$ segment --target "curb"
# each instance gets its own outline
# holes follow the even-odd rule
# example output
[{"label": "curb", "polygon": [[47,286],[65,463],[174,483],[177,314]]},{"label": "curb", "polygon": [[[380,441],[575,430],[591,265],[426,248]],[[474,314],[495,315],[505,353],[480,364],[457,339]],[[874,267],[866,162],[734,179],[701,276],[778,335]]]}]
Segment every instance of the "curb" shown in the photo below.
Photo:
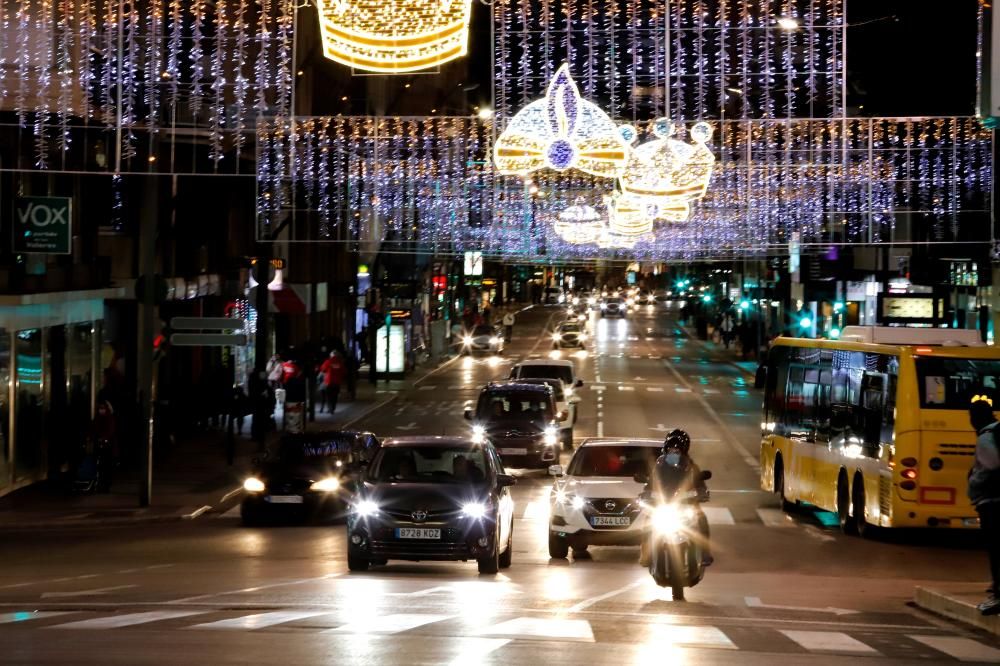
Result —
[{"label": "curb", "polygon": [[[687,335],[689,340],[693,341],[705,350],[711,353],[715,353],[719,351],[718,349],[709,349],[705,341],[702,340],[686,326],[677,325]],[[722,359],[722,362],[727,364],[737,369],[748,376],[755,377],[754,373],[742,367],[735,361],[728,359]]]},{"label": "curb", "polygon": [[919,586],[915,588],[914,602],[919,608],[987,632],[1000,637],[1000,616],[982,616],[974,604],[951,595],[935,590]]},{"label": "curb", "polygon": [[[173,513],[175,514],[159,514],[109,518],[100,518],[73,520],[47,520],[43,522],[9,524],[0,524],[0,534],[25,533],[34,533],[57,530],[81,530],[97,528],[105,528],[146,525],[184,521],[189,514]],[[182,511],[189,511],[186,506]]]}]

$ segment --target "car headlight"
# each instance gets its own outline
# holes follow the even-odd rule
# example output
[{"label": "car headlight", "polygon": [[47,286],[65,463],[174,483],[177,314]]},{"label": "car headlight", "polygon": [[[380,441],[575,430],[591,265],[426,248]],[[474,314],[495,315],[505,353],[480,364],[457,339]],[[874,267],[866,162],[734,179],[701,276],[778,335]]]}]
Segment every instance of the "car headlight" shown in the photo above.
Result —
[{"label": "car headlight", "polygon": [[554,426],[550,426],[545,429],[544,434],[544,443],[549,446],[554,446],[557,442],[558,430]]},{"label": "car headlight", "polygon": [[607,304],[602,302],[600,306],[602,310],[607,308]]},{"label": "car headlight", "polygon": [[552,336],[553,341],[559,341],[562,339],[562,335],[559,333],[554,333]]},{"label": "car headlight", "polygon": [[473,342],[473,338],[470,336],[467,336],[463,337],[463,343],[466,345],[471,345]]},{"label": "car headlight", "polygon": [[462,514],[468,518],[481,519],[486,516],[488,509],[487,504],[480,502],[470,502],[464,504],[462,507]]},{"label": "car headlight", "polygon": [[588,337],[585,333],[582,333],[578,335],[578,339],[581,341],[586,341]]},{"label": "car headlight", "polygon": [[556,503],[569,506],[576,510],[582,510],[585,504],[585,500],[581,497],[568,493],[565,490],[559,489],[554,491],[553,499]]},{"label": "car headlight", "polygon": [[493,336],[489,340],[490,344],[495,345],[499,344],[502,340],[498,337]]},{"label": "car headlight", "polygon": [[355,504],[353,508],[355,514],[361,517],[370,517],[376,515],[379,511],[378,504],[370,500],[362,500]]},{"label": "car headlight", "polygon": [[474,425],[472,428],[472,441],[477,444],[482,444],[485,440],[486,430],[484,426],[478,425]]},{"label": "car headlight", "polygon": [[652,524],[654,529],[661,534],[674,534],[685,530],[687,521],[691,516],[691,511],[690,507],[681,507],[669,504],[665,504],[655,508],[652,515]]},{"label": "car headlight", "polygon": [[309,490],[325,492],[333,492],[338,490],[341,484],[338,478],[330,477],[312,483]]},{"label": "car headlight", "polygon": [[261,492],[265,490],[265,484],[260,480],[254,477],[249,477],[244,481],[243,486],[244,490],[248,492]]}]

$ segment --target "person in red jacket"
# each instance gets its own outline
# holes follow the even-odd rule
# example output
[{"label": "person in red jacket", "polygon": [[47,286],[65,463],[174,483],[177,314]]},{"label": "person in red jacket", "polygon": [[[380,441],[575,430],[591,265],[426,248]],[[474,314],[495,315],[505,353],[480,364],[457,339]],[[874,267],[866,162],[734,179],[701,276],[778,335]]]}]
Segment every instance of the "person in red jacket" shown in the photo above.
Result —
[{"label": "person in red jacket", "polygon": [[321,411],[328,411],[331,415],[335,412],[341,385],[345,382],[347,368],[344,358],[335,350],[330,352],[329,357],[318,367],[322,377],[322,396]]}]

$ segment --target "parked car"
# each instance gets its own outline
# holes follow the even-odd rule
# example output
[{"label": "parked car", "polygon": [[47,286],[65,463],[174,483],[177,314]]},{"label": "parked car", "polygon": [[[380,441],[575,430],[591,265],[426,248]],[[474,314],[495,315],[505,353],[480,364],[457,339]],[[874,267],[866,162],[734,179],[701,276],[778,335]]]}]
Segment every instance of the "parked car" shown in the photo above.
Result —
[{"label": "parked car", "polygon": [[559,426],[561,418],[569,415],[557,413],[553,389],[546,385],[526,384],[515,382],[491,382],[481,390],[476,406],[465,411],[465,418],[473,423],[473,436],[475,441],[492,443],[504,463],[511,466],[544,468],[548,464],[558,460]]},{"label": "parked car", "polygon": [[457,561],[476,560],[480,573],[489,574],[511,565],[513,552],[513,500],[509,489],[517,480],[508,474],[492,445],[455,437],[408,437],[386,440],[361,481],[348,520],[348,568],[352,571],[363,571],[391,560],[434,560]]},{"label": "parked car", "polygon": [[241,517],[244,523],[250,525],[268,521],[295,519],[299,520],[316,518],[327,519],[344,516],[359,475],[380,447],[379,440],[371,432],[343,431],[334,430],[284,435],[276,449],[255,462],[251,474],[243,483],[244,495],[241,505]]}]

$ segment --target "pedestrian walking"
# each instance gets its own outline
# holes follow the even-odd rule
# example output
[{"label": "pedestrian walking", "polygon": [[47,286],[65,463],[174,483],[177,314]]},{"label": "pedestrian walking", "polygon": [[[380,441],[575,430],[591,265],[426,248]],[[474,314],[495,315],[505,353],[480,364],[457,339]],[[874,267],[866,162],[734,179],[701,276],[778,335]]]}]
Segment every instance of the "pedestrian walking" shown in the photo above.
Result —
[{"label": "pedestrian walking", "polygon": [[515,316],[513,312],[508,311],[508,312],[504,314],[502,321],[505,332],[505,338],[508,343],[512,341],[513,329],[515,322]]},{"label": "pedestrian walking", "polygon": [[331,414],[335,413],[340,390],[345,378],[347,370],[345,360],[337,350],[333,350],[318,370],[323,373],[324,388],[323,393],[323,403],[321,411],[327,411]]},{"label": "pedestrian walking", "polygon": [[998,422],[994,415],[993,394],[981,389],[972,395],[969,406],[970,422],[977,435],[974,461],[968,476],[968,495],[979,516],[981,530],[988,553],[991,578],[987,599],[977,606],[982,615],[1000,615],[1000,449],[996,437]]},{"label": "pedestrian walking", "polygon": [[230,409],[230,418],[236,425],[237,434],[241,436],[245,418],[248,411],[248,397],[242,386],[238,384],[233,387]]}]

